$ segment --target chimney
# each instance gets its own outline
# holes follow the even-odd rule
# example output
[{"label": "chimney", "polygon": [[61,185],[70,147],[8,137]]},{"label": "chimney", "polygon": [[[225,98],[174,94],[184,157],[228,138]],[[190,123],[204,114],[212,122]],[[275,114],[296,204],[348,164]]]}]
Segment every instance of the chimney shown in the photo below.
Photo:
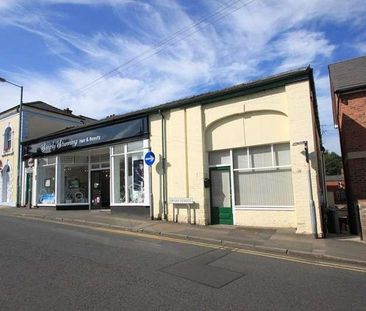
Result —
[{"label": "chimney", "polygon": [[68,114],[72,114],[72,110],[69,109],[69,108],[65,108],[67,109],[64,109],[64,112]]}]

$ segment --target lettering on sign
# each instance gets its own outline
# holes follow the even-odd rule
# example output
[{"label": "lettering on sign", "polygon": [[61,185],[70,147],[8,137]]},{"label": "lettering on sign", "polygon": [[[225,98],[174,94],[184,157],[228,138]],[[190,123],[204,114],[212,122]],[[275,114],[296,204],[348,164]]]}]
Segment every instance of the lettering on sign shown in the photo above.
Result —
[{"label": "lettering on sign", "polygon": [[141,117],[141,118],[123,121],[109,125],[85,130],[84,132],[74,133],[53,139],[45,140],[24,145],[24,154],[28,157],[35,157],[57,153],[66,151],[70,151],[95,145],[100,145],[133,138],[146,136],[148,133],[147,117]]}]

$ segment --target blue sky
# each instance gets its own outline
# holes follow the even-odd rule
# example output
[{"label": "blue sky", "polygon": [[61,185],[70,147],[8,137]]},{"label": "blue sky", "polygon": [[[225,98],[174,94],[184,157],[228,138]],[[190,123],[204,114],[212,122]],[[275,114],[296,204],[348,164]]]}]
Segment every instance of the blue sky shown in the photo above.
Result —
[{"label": "blue sky", "polygon": [[[331,63],[350,58],[366,55],[366,1],[362,0],[198,0],[150,0],[0,0],[0,76],[25,86],[25,101],[41,100],[63,108],[70,107],[75,113],[100,118],[113,113],[117,114],[260,78],[294,68],[310,64],[314,69],[321,122],[324,133],[323,138],[326,148],[339,152],[338,134],[333,127],[327,66]],[[19,98],[18,89],[1,83],[0,88],[0,110],[16,105]],[[121,67],[94,83],[90,83],[117,67]]]}]

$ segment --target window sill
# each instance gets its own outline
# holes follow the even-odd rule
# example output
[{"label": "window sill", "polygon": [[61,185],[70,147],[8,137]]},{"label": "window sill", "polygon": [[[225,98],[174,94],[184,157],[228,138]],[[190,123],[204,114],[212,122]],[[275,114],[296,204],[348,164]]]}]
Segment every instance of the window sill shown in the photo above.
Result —
[{"label": "window sill", "polygon": [[295,207],[293,206],[235,206],[235,210],[247,210],[264,211],[295,211]]}]

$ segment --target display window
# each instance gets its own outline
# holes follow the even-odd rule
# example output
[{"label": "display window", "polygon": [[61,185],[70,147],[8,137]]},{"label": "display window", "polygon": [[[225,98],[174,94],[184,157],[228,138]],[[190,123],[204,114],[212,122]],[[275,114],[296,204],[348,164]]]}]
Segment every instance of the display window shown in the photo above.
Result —
[{"label": "display window", "polygon": [[55,204],[56,202],[55,190],[56,178],[56,157],[50,157],[48,158],[42,158],[38,160],[37,179],[38,190],[37,193],[37,204]]},{"label": "display window", "polygon": [[148,205],[148,189],[146,180],[147,170],[148,169],[144,163],[144,156],[143,141],[137,141],[126,144],[117,145],[112,147],[113,177],[113,204],[123,204]]},{"label": "display window", "polygon": [[[84,205],[91,204],[92,208],[100,203],[102,207],[109,207],[111,203],[117,205],[149,205],[149,195],[148,168],[144,163],[144,156],[149,148],[144,148],[144,144],[148,145],[148,141],[133,141],[133,142],[79,152],[68,153],[50,157],[38,158],[36,168],[36,180],[37,204],[42,205]],[[103,183],[96,181],[99,173],[106,177]]]},{"label": "display window", "polygon": [[79,203],[88,203],[89,183],[89,177],[88,156],[72,155],[65,155],[60,157],[60,174],[59,178],[60,190],[60,203],[72,204]]}]

